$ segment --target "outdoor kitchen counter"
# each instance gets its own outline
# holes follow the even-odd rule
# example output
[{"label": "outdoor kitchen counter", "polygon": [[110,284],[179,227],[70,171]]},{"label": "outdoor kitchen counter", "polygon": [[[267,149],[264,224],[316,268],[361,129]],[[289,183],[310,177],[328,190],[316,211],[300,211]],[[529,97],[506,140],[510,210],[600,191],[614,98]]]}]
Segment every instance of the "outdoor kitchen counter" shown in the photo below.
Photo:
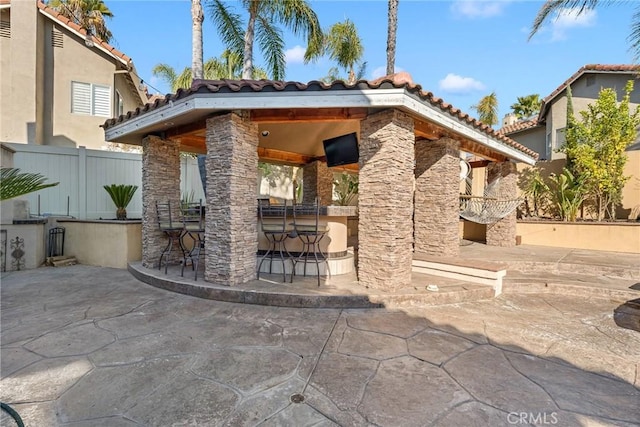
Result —
[{"label": "outdoor kitchen counter", "polygon": [[[322,240],[320,245],[323,252],[330,258],[335,258],[347,256],[347,239],[348,235],[347,224],[347,218],[357,215],[357,207],[353,206],[331,206],[320,206],[319,225],[328,227],[328,232]],[[263,214],[266,222],[278,224],[282,222],[282,214],[267,207],[263,207]],[[302,249],[302,245],[300,239],[296,238],[288,238],[286,241],[286,247],[289,252],[294,253],[299,253]],[[315,213],[311,210],[303,215],[296,214],[297,221],[301,224],[315,224]],[[265,251],[268,247],[268,243],[261,230],[261,223],[258,224],[259,251]],[[293,229],[293,207],[289,206],[287,210],[287,223]]]}]

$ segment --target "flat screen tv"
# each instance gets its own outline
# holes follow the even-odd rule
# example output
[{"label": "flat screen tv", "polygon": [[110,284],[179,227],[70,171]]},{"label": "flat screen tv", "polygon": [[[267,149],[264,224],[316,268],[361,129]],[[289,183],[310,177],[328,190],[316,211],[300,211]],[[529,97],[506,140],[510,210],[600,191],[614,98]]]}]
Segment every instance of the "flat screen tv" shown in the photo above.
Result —
[{"label": "flat screen tv", "polygon": [[352,133],[332,138],[323,141],[324,149],[327,161],[327,166],[331,167],[357,163],[359,159],[357,132]]}]

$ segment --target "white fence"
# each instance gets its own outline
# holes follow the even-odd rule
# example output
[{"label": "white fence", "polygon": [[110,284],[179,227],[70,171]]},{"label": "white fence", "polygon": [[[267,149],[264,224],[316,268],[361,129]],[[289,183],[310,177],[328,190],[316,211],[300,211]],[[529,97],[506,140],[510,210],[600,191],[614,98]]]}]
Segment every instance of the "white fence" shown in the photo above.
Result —
[{"label": "white fence", "polygon": [[[45,189],[22,197],[30,202],[30,215],[67,215],[82,219],[114,218],[116,209],[103,186],[111,184],[136,184],[139,188],[127,209],[127,218],[140,218],[142,214],[141,191],[142,164],[141,155],[137,154],[92,150],[81,147],[77,149],[60,147],[23,144],[6,144],[17,151],[14,155],[14,166],[24,172],[36,172],[46,177],[48,182],[60,182],[57,186]],[[181,157],[181,187],[182,195],[192,195],[194,200],[205,199],[201,184],[196,159],[187,157]]]}]

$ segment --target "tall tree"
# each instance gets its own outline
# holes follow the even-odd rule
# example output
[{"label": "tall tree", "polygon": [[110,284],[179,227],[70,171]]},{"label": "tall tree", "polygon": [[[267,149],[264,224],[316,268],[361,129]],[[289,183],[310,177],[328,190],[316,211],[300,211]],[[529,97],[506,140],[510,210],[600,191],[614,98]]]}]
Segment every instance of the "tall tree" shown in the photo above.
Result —
[{"label": "tall tree", "polygon": [[[325,32],[322,48],[310,54],[310,58],[307,58],[307,62],[325,54],[326,54],[348,73],[347,81],[352,84],[356,81],[357,77],[355,68],[356,64],[360,62],[364,52],[364,48],[354,23],[347,18],[344,22],[340,22],[333,25]],[[338,77],[338,71],[331,69],[328,77],[333,76]],[[366,63],[360,63],[360,70],[363,71],[366,67]]]},{"label": "tall tree", "polygon": [[527,96],[517,97],[517,102],[511,105],[510,109],[511,108],[515,114],[519,119],[523,119],[530,118],[535,115],[539,113],[541,104],[539,94],[532,94]]},{"label": "tall tree", "polygon": [[629,104],[634,82],[630,80],[625,87],[625,94],[621,102],[617,103],[617,92],[611,88],[602,89],[598,99],[585,110],[580,112],[582,121],[573,121],[571,126],[566,129],[566,143],[563,150],[572,161],[571,166],[572,172],[585,187],[587,194],[595,203],[598,220],[602,220],[607,213],[611,219],[615,219],[615,205],[621,201],[622,189],[628,179],[623,173],[627,159],[626,148],[635,141],[640,123],[640,107],[632,111]]},{"label": "tall tree", "polygon": [[242,79],[254,79],[254,65],[253,60],[254,44],[256,40],[266,61],[269,72],[274,80],[280,80],[284,78],[286,65],[284,53],[284,41],[281,29],[277,25],[283,25],[294,33],[307,38],[307,49],[304,58],[311,57],[312,53],[321,50],[323,38],[321,28],[316,14],[306,0],[241,0],[242,7],[248,12],[248,18],[245,31],[241,30],[244,24],[239,14],[233,12],[225,6],[222,0],[213,0],[211,4],[211,14],[222,40],[231,51],[242,52],[243,64]]},{"label": "tall tree", "polygon": [[112,35],[106,24],[105,18],[112,18],[113,14],[106,5],[103,0],[52,0],[47,4],[62,15],[86,30],[90,35],[94,35],[104,41],[109,43]]},{"label": "tall tree", "polygon": [[397,13],[399,0],[388,0],[388,25],[387,48],[386,50],[387,54],[386,75],[390,75],[394,73],[395,65],[397,30]]},{"label": "tall tree", "polygon": [[193,79],[203,79],[203,36],[202,27],[204,16],[201,1],[199,0],[191,0],[192,32],[192,71]]},{"label": "tall tree", "polygon": [[[574,10],[578,16],[599,6],[611,6],[617,4],[629,3],[629,1],[623,0],[546,0],[538,12],[534,20],[531,31],[529,35],[529,40],[539,31],[543,24],[549,20],[549,18],[555,14],[556,18],[563,12],[567,10]],[[631,25],[631,32],[628,38],[630,44],[630,48],[634,53],[636,59],[640,59],[640,6],[637,6],[636,11],[633,15]]]},{"label": "tall tree", "polygon": [[498,123],[498,102],[496,93],[492,91],[492,93],[481,98],[478,104],[472,106],[471,108],[476,110],[478,114],[480,121],[488,125],[492,126]]}]

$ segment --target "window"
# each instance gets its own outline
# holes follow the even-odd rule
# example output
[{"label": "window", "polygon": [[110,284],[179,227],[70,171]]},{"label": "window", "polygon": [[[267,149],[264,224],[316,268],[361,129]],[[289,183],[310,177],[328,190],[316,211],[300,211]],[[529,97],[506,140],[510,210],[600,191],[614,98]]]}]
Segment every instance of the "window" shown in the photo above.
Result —
[{"label": "window", "polygon": [[111,87],[79,82],[71,82],[72,97],[71,102],[71,113],[80,114],[107,117],[111,117]]},{"label": "window", "polygon": [[546,148],[545,157],[546,159],[550,159],[552,154],[551,135],[551,133],[547,133],[546,136]]},{"label": "window", "polygon": [[114,102],[115,108],[115,112],[114,116],[117,117],[124,114],[124,102],[122,97],[119,91],[116,90],[115,93],[115,104]]},{"label": "window", "polygon": [[556,130],[555,142],[554,147],[554,151],[557,150],[561,149],[565,144],[566,140],[566,136],[565,134],[566,128],[561,128]]},{"label": "window", "polygon": [[0,21],[0,37],[6,38],[10,38],[11,36],[11,23],[12,22],[4,20]]}]

